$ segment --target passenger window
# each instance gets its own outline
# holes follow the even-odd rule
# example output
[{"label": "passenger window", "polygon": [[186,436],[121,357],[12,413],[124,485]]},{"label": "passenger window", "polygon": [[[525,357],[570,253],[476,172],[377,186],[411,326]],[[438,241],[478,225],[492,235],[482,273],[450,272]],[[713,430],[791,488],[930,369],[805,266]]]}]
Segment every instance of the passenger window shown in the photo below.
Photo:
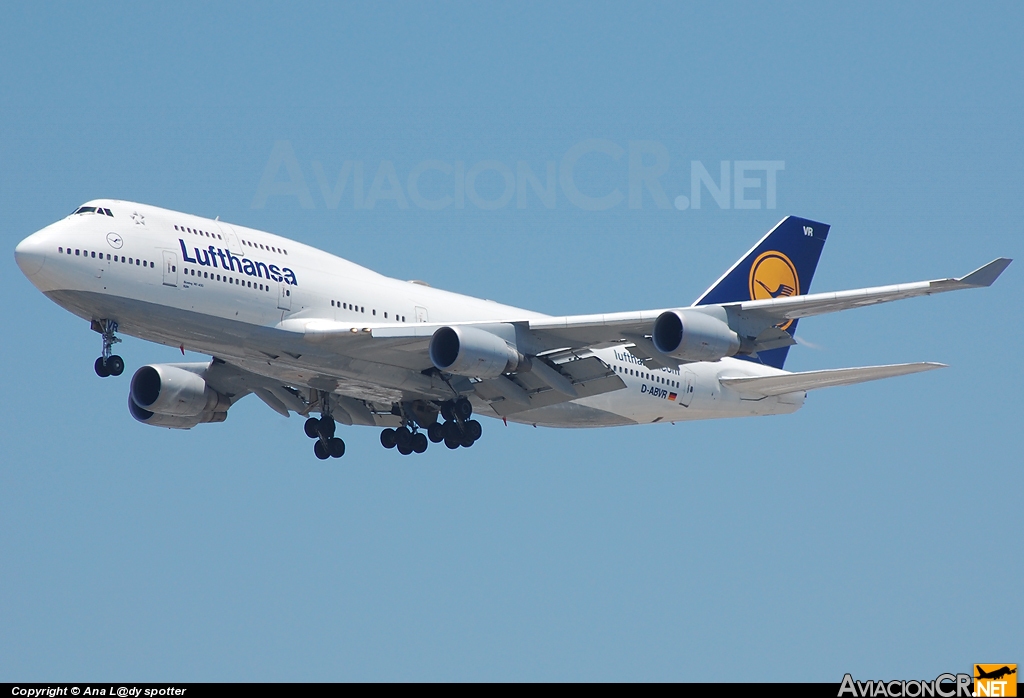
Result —
[{"label": "passenger window", "polygon": [[80,251],[81,250],[77,249],[75,251],[75,256],[79,256],[80,255]]}]

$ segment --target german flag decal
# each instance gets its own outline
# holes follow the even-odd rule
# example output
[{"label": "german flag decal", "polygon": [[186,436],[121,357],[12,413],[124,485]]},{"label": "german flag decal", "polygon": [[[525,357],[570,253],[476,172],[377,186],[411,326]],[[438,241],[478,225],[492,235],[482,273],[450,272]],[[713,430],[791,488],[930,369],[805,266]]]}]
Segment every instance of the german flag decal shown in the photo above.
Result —
[{"label": "german flag decal", "polygon": [[667,399],[671,401],[675,401],[678,395],[674,392],[670,392]]}]

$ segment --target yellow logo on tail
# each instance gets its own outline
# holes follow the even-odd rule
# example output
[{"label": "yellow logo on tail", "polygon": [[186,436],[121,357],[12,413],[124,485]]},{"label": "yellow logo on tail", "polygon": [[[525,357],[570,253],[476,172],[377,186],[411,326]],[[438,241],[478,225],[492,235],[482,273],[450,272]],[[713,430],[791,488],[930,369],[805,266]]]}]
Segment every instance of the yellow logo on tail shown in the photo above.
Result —
[{"label": "yellow logo on tail", "polygon": [[[754,300],[795,296],[800,294],[799,278],[795,267],[790,259],[783,253],[776,251],[767,251],[758,256],[752,264],[749,279],[749,286],[750,298]],[[788,329],[794,321],[790,320],[778,327],[783,330]]]}]

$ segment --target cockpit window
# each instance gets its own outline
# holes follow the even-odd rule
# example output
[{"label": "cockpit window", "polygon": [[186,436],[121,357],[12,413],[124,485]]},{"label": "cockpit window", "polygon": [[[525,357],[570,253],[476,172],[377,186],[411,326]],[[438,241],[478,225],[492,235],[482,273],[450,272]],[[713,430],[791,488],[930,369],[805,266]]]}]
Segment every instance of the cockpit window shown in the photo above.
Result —
[{"label": "cockpit window", "polygon": [[114,217],[110,209],[90,206],[82,206],[75,211],[72,215],[81,214],[92,213]]}]

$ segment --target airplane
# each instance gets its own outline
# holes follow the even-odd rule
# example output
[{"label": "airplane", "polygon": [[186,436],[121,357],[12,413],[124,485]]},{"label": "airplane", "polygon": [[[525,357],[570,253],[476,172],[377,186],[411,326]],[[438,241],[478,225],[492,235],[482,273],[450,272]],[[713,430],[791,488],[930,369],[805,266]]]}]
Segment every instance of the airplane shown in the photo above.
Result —
[{"label": "airplane", "polygon": [[943,368],[930,362],[795,372],[783,368],[801,318],[907,298],[991,285],[1012,261],[1001,257],[962,277],[810,295],[808,291],[831,226],[794,216],[784,218],[690,305],[642,311],[556,317],[433,288],[423,282],[394,279],[312,247],[267,232],[138,203],[103,198],[85,203],[68,216],[23,239],[15,249],[16,262],[29,281],[54,302],[90,323],[103,342],[93,368],[99,377],[120,376],[126,364],[113,350],[119,333],[211,356],[208,362],[150,364],[136,370],[129,385],[128,412],[142,424],[179,429],[224,421],[231,406],[251,392],[280,415],[300,414],[317,459],[341,458],[347,447],[336,431],[337,424],[379,427],[381,444],[406,455],[425,452],[430,441],[454,449],[473,446],[483,431],[475,415],[545,427],[603,427],[793,413],[803,405],[808,391]]},{"label": "airplane", "polygon": [[997,680],[1009,675],[1016,673],[1016,668],[1011,668],[1005,665],[998,669],[988,672],[981,669],[979,665],[976,665],[976,679],[990,679]]}]

